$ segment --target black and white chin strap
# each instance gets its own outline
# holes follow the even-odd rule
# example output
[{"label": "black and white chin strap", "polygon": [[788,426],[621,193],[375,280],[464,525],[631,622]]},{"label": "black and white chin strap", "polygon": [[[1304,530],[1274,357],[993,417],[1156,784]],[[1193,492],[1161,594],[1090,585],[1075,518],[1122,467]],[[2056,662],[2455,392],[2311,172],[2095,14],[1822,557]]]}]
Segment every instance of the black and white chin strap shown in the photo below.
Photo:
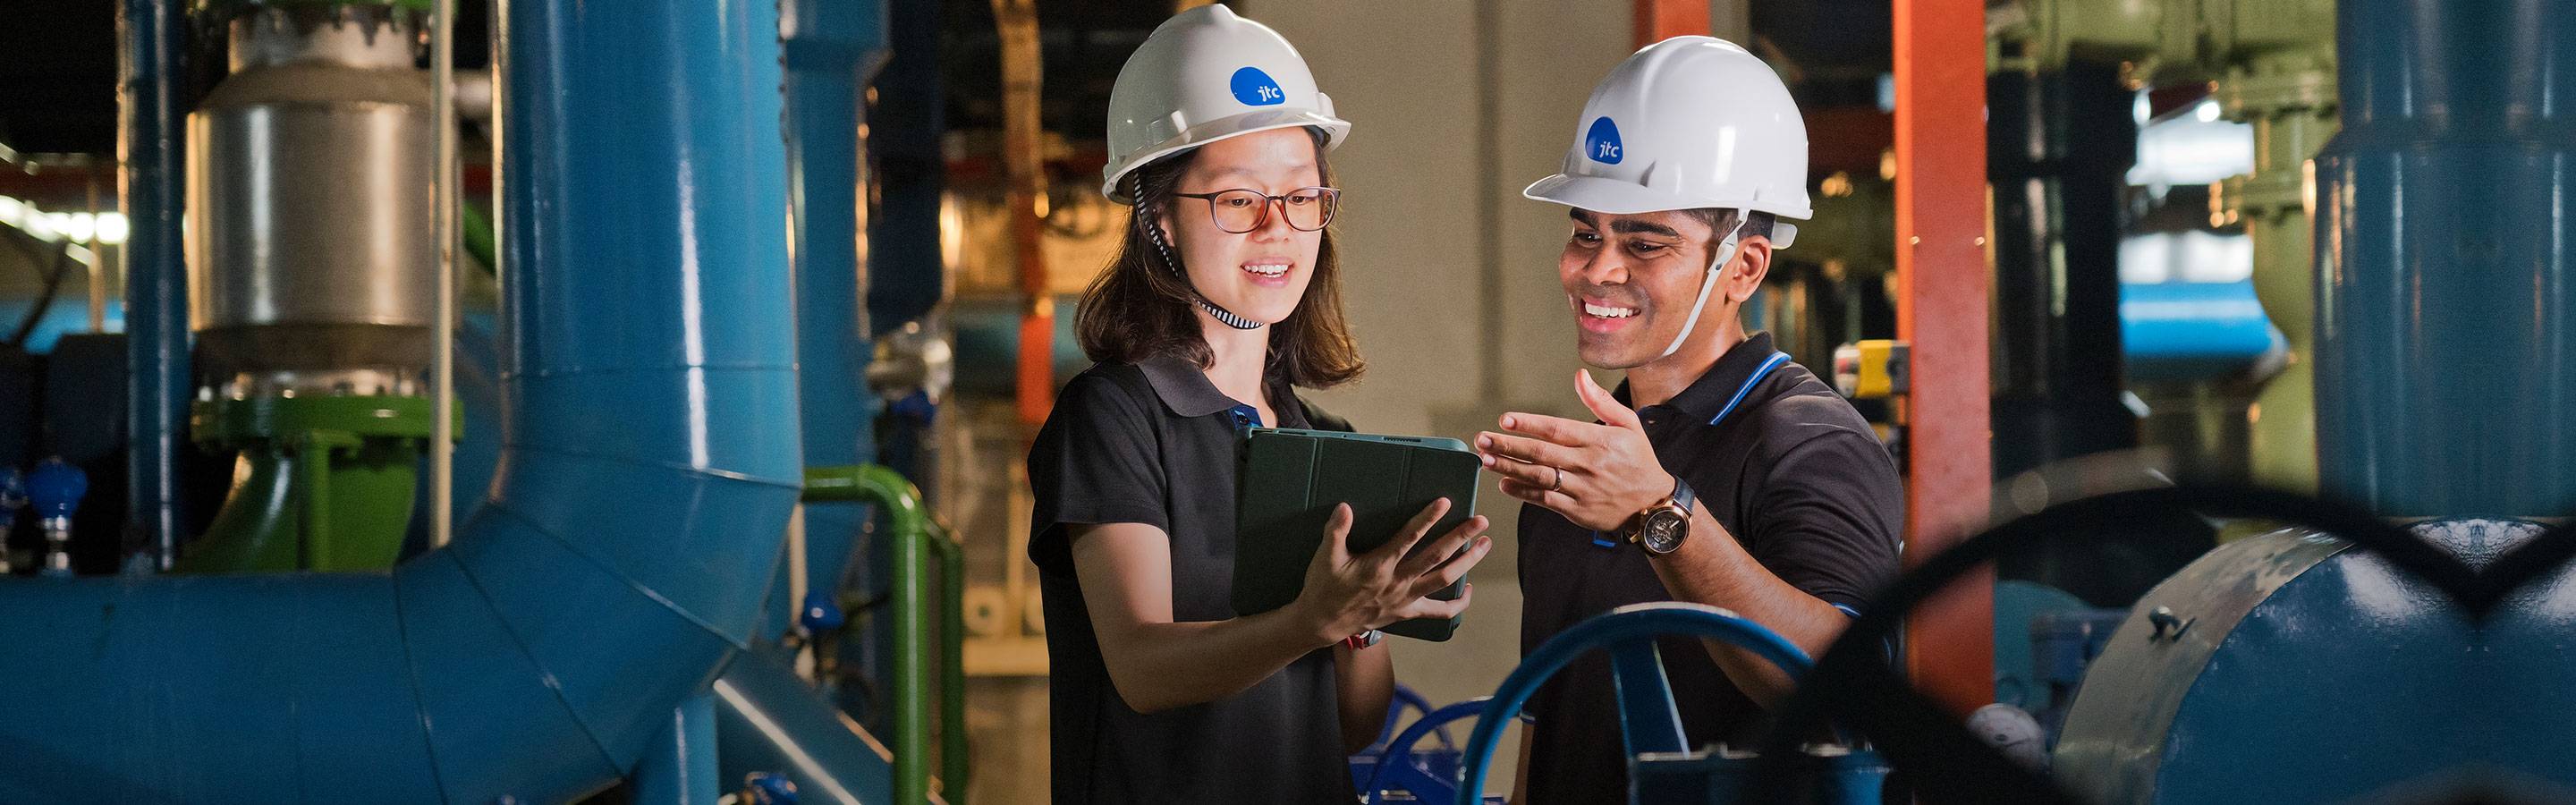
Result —
[{"label": "black and white chin strap", "polygon": [[[1196,292],[1193,286],[1192,295],[1195,303],[1221,323],[1238,330],[1253,330],[1265,327],[1263,323],[1247,319],[1231,312],[1215,304]],[[1149,237],[1157,248],[1167,268],[1187,286],[1191,282],[1179,262],[1172,257],[1158,224],[1147,224]]]}]

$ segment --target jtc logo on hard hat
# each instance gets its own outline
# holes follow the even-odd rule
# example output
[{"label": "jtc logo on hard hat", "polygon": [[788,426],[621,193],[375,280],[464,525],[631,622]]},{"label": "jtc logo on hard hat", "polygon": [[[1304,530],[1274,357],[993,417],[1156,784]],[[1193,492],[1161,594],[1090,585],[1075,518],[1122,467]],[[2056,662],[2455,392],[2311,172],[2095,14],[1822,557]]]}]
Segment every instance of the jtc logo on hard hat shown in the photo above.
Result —
[{"label": "jtc logo on hard hat", "polygon": [[1621,161],[1623,148],[1617,128],[1611,118],[1605,116],[1596,119],[1587,132],[1585,139],[1585,153],[1591,160],[1607,164],[1616,164]]},{"label": "jtc logo on hard hat", "polygon": [[1234,97],[1243,104],[1254,106],[1278,105],[1284,102],[1285,94],[1279,84],[1259,68],[1247,66],[1236,71],[1231,77],[1230,88]]}]

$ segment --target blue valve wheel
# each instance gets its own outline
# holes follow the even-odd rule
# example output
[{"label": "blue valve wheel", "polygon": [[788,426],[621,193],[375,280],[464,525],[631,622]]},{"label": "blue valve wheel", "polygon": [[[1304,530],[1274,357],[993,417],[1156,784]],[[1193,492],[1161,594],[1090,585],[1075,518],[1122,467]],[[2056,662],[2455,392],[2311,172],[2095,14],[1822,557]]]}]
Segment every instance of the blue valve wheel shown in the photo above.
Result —
[{"label": "blue valve wheel", "polygon": [[[1455,774],[1459,769],[1459,753],[1448,735],[1448,724],[1482,715],[1489,698],[1480,697],[1428,711],[1384,744],[1384,753],[1361,788],[1362,802],[1373,805],[1393,790],[1402,790],[1418,802],[1437,802],[1457,799]],[[1426,738],[1438,738],[1439,749],[1416,750]]]},{"label": "blue valve wheel", "polygon": [[1595,649],[1611,650],[1626,754],[1632,758],[1642,753],[1687,751],[1688,747],[1654,641],[1661,635],[1688,635],[1721,641],[1750,651],[1796,677],[1803,676],[1813,665],[1804,651],[1773,632],[1725,610],[1696,604],[1665,602],[1625,606],[1577,624],[1533,650],[1490,699],[1469,740],[1460,785],[1448,798],[1459,805],[1479,805],[1488,767],[1504,727],[1517,717],[1537,688],[1574,659]]}]

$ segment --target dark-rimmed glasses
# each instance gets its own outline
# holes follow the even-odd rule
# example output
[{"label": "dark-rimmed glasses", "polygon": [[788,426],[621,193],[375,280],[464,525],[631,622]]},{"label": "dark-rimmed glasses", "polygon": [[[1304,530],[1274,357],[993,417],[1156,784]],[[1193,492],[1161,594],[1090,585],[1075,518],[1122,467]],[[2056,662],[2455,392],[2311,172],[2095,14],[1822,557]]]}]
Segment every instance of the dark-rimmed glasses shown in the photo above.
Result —
[{"label": "dark-rimmed glasses", "polygon": [[1214,223],[1223,232],[1238,234],[1253,232],[1265,225],[1272,207],[1278,207],[1286,223],[1295,230],[1312,232],[1324,228],[1332,219],[1340,191],[1330,187],[1304,187],[1279,195],[1270,195],[1248,189],[1233,189],[1201,194],[1175,193],[1177,197],[1209,200]]}]

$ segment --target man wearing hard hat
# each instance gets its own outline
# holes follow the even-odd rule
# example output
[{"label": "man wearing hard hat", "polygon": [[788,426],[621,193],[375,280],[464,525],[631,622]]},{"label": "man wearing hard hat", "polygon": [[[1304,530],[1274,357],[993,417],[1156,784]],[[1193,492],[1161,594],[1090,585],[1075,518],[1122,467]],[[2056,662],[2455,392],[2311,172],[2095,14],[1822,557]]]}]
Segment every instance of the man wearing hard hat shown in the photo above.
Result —
[{"label": "man wearing hard hat", "polygon": [[[1745,332],[1739,313],[1797,229],[1779,218],[1809,219],[1804,123],[1788,91],[1768,66],[1734,43],[1688,35],[1644,47],[1613,70],[1591,94],[1560,172],[1529,185],[1526,197],[1569,206],[1571,232],[1558,266],[1584,363],[1628,373],[1615,392],[1579,373],[1574,389],[1598,422],[1508,412],[1476,443],[1504,492],[1525,501],[1519,524],[1524,653],[1578,622],[1625,604],[1678,599],[1720,607],[1750,618],[1816,656],[1895,574],[1903,498],[1895,465],[1867,422],[1828,386],[1777,349],[1768,334]],[[1596,653],[1569,666],[1529,701],[1521,793],[1528,803],[1597,802],[1628,790],[1609,659]],[[1750,653],[1686,638],[1667,638],[1660,651],[1691,746],[1758,740],[1765,708],[1789,692],[1790,678]]]}]

